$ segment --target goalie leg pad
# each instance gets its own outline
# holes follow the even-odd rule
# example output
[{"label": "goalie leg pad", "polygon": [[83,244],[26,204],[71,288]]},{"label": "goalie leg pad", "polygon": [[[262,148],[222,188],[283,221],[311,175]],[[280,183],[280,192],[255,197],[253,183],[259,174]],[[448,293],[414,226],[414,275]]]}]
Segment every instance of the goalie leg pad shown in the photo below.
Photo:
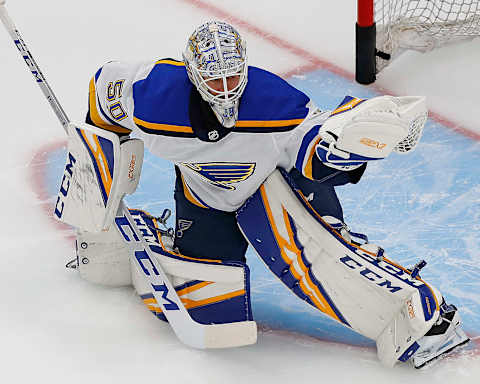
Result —
[{"label": "goalie leg pad", "polygon": [[408,270],[384,258],[378,257],[378,247],[368,244],[361,247],[346,240],[314,211],[310,207],[306,198],[290,184],[287,173],[276,170],[237,213],[239,225],[248,240],[271,271],[300,298],[329,316],[365,336],[377,341],[379,357],[384,364],[392,366],[414,342],[423,336],[432,327],[439,315],[439,298],[432,287],[419,278],[412,278]]},{"label": "goalie leg pad", "polygon": [[[221,324],[248,321],[252,322],[253,318],[250,301],[250,288],[249,269],[246,264],[239,262],[226,262],[219,260],[197,259],[174,252],[166,244],[168,239],[159,235],[157,224],[153,218],[141,211],[131,210],[132,216],[144,237],[150,245],[150,249],[159,261],[181,300],[193,319],[202,324]],[[161,320],[167,320],[152,293],[152,287],[146,283],[142,276],[142,272],[132,267],[132,277],[134,287],[150,311]]]},{"label": "goalie leg pad", "polygon": [[[253,317],[250,302],[250,274],[248,266],[241,262],[226,262],[219,260],[197,259],[188,257],[172,251],[173,241],[164,230],[163,240],[156,219],[144,211],[132,209],[130,211],[141,233],[160,263],[192,318],[200,324],[221,324],[246,321],[252,321]],[[109,230],[96,233],[77,231],[77,268],[81,277],[87,281],[108,286],[123,286],[132,284],[147,307],[155,316],[162,320],[167,320],[152,292],[152,287],[143,277],[143,272],[137,269],[137,263],[130,256],[134,251],[125,241],[117,226],[112,226]]]}]

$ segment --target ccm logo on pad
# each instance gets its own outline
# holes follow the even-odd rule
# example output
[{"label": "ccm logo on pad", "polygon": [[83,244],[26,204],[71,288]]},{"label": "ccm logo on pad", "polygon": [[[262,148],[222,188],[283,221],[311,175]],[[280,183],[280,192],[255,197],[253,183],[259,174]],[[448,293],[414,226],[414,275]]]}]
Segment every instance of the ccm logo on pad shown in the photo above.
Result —
[{"label": "ccm logo on pad", "polygon": [[415,313],[413,305],[411,300],[407,300],[406,303],[406,305],[409,317],[411,318],[409,319],[414,319],[415,317]]},{"label": "ccm logo on pad", "polygon": [[54,214],[61,220],[65,203],[64,201],[67,196],[69,191],[70,183],[73,177],[73,172],[76,161],[73,155],[69,151],[68,156],[67,163],[65,167],[64,173],[60,187],[60,191],[57,197],[57,201],[55,207]]},{"label": "ccm logo on pad", "polygon": [[128,175],[129,179],[133,180],[134,178],[134,174],[136,162],[136,157],[133,153],[131,159],[129,166]]},{"label": "ccm logo on pad", "polygon": [[378,142],[378,141],[372,139],[366,138],[362,138],[361,140],[360,138],[360,143],[370,147],[380,149],[378,150],[384,149],[387,145],[388,144]]}]

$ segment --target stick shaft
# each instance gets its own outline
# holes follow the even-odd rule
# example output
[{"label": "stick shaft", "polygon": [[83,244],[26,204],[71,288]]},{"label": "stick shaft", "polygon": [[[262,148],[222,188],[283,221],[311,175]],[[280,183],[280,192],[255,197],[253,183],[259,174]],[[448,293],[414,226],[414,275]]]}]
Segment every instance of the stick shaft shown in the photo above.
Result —
[{"label": "stick shaft", "polygon": [[56,115],[66,132],[67,130],[67,126],[70,121],[64,110],[59,102],[29,50],[15,26],[4,5],[6,1],[0,0],[0,18],[5,27],[24,60],[26,64]]}]

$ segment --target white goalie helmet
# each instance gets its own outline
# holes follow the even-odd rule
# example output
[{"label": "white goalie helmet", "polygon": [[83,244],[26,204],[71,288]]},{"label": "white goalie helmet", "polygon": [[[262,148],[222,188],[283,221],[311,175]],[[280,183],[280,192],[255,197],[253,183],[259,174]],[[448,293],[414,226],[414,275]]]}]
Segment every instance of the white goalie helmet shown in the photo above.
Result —
[{"label": "white goalie helmet", "polygon": [[224,127],[233,128],[238,118],[238,108],[240,99],[247,83],[247,67],[246,44],[236,29],[227,23],[216,21],[210,21],[197,28],[189,38],[183,57],[189,78],[205,101],[209,103],[219,121]]}]

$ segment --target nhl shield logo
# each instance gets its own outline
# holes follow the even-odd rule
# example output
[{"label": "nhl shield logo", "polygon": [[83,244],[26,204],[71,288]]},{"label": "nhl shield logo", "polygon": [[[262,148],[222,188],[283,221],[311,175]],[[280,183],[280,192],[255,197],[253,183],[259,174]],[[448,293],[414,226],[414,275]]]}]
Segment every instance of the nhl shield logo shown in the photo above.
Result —
[{"label": "nhl shield logo", "polygon": [[213,130],[208,133],[209,140],[214,141],[218,139],[219,138],[219,134],[217,130]]}]

